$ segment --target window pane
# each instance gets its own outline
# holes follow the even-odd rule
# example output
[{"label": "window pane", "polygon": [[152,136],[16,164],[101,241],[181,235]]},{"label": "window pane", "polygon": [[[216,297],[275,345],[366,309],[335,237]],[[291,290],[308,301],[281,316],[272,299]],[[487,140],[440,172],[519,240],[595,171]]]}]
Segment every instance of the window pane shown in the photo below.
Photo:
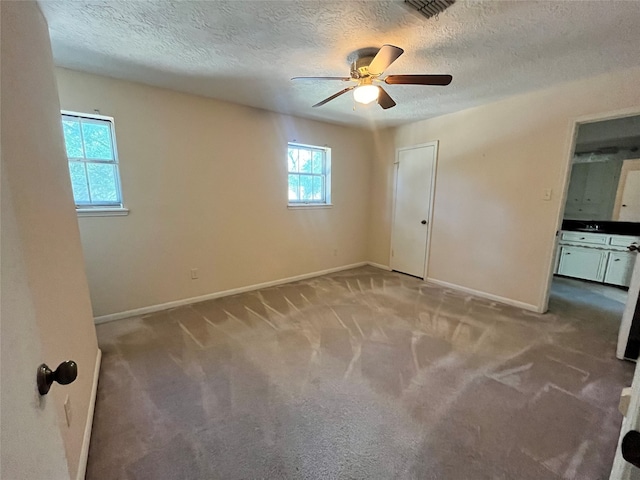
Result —
[{"label": "window pane", "polygon": [[107,164],[87,163],[86,165],[91,193],[92,203],[119,203],[116,181],[115,165]]},{"label": "window pane", "polygon": [[303,201],[313,201],[313,176],[309,175],[300,175],[300,199]]},{"label": "window pane", "polygon": [[318,151],[314,151],[312,155],[313,158],[312,163],[312,173],[320,174],[324,173],[323,170],[323,153]]},{"label": "window pane", "polygon": [[74,200],[76,204],[89,203],[90,201],[89,194],[84,166],[83,162],[69,162],[69,168],[73,192]]},{"label": "window pane", "polygon": [[288,171],[291,172],[297,172],[298,170],[298,150],[293,148],[289,148],[288,151]]},{"label": "window pane", "polygon": [[299,162],[300,172],[311,173],[312,169],[312,165],[311,152],[308,150],[299,150]]},{"label": "window pane", "polygon": [[288,199],[291,201],[295,201],[299,200],[299,175],[288,175]]},{"label": "window pane", "polygon": [[65,119],[62,121],[63,127],[63,131],[67,153],[67,157],[72,158],[83,158],[82,140],[80,130],[80,122],[71,120]]},{"label": "window pane", "polygon": [[322,201],[323,199],[323,177],[319,176],[315,176],[314,178],[313,176],[313,199],[316,201]]},{"label": "window pane", "polygon": [[83,135],[86,158],[91,159],[110,160],[114,160],[111,139],[111,131],[110,124],[106,122],[95,123],[86,121],[82,121],[82,131]]}]

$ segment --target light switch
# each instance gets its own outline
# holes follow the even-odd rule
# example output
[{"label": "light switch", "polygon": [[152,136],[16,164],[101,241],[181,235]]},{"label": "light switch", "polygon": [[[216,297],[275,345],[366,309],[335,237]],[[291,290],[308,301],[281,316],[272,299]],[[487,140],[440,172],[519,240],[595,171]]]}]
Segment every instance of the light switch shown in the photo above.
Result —
[{"label": "light switch", "polygon": [[542,199],[545,201],[550,201],[552,198],[552,189],[548,188],[547,188],[543,190],[543,195]]}]

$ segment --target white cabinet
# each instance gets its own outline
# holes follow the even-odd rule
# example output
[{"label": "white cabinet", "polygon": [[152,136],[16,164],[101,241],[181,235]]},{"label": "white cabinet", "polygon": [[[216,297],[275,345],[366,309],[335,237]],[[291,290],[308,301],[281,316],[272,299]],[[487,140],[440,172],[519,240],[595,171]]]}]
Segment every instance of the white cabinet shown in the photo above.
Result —
[{"label": "white cabinet", "polygon": [[629,286],[634,265],[636,254],[631,252],[610,252],[607,264],[604,281],[606,283],[622,286]]},{"label": "white cabinet", "polygon": [[628,251],[628,246],[640,244],[640,237],[636,236],[574,231],[561,231],[559,247],[554,270],[554,274],[606,283],[620,286],[629,287],[635,260],[637,253]]},{"label": "white cabinet", "polygon": [[578,278],[602,282],[605,276],[605,270],[608,252],[588,247],[570,246],[561,246],[560,259],[558,269],[558,274]]},{"label": "white cabinet", "polygon": [[622,161],[609,161],[605,162],[573,163],[565,208],[565,218],[577,220],[610,220],[612,216],[618,182],[622,166]]}]

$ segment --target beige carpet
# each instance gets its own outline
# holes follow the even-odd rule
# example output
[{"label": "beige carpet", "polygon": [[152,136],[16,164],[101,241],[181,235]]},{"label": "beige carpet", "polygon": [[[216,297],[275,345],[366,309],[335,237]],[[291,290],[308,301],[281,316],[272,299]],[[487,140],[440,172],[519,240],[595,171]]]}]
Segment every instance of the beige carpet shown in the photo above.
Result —
[{"label": "beige carpet", "polygon": [[99,342],[104,354],[88,466],[88,479],[382,479],[607,479],[622,417],[616,410],[620,390],[631,382],[633,365],[613,357],[622,304],[564,281],[555,282],[549,314],[541,316],[424,283],[411,277],[367,267],[98,326]]}]

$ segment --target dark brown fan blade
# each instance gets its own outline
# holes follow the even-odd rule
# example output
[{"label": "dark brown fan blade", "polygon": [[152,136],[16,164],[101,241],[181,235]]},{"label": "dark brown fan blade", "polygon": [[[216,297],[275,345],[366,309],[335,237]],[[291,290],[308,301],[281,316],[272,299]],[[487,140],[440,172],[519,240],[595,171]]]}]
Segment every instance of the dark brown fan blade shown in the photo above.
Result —
[{"label": "dark brown fan blade", "polygon": [[426,74],[424,75],[389,75],[383,81],[388,84],[420,85],[444,86],[449,85],[452,80],[452,75],[432,75]]},{"label": "dark brown fan blade", "polygon": [[290,79],[293,80],[332,80],[349,81],[353,79],[349,77],[294,77]]},{"label": "dark brown fan blade", "polygon": [[380,91],[378,97],[378,103],[380,107],[386,110],[387,109],[395,106],[397,104],[382,87],[378,86],[378,87]]},{"label": "dark brown fan blade", "polygon": [[317,107],[321,106],[351,90],[352,90],[357,86],[353,86],[346,88],[339,92],[317,103],[317,104],[313,105],[313,107]]},{"label": "dark brown fan blade", "polygon": [[376,55],[369,66],[369,73],[372,75],[380,75],[398,58],[403,54],[404,50],[401,48],[392,45],[384,44]]}]

